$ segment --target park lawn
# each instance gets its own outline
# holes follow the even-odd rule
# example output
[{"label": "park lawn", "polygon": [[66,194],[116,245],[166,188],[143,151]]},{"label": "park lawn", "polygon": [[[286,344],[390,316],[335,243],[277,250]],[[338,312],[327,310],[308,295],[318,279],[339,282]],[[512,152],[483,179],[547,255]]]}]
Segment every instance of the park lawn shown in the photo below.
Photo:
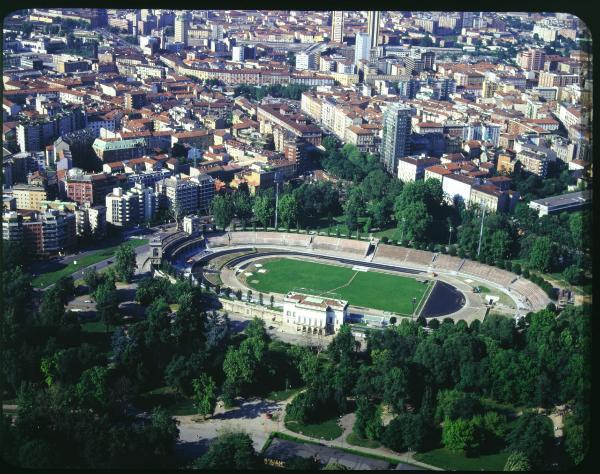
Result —
[{"label": "park lawn", "polygon": [[[55,271],[44,273],[36,277],[32,281],[32,286],[36,288],[45,288],[57,282],[61,277],[70,275],[79,270],[87,267],[104,260],[113,256],[119,245],[115,245],[97,251],[93,253],[80,258],[76,258],[77,265],[72,262]],[[127,241],[135,248],[148,243],[148,239],[132,239]]]},{"label": "park lawn", "polygon": [[348,444],[361,447],[372,448],[378,448],[382,445],[378,441],[374,440],[365,439],[360,437],[354,433],[350,433],[346,438]]},{"label": "park lawn", "polygon": [[502,471],[510,453],[498,453],[479,456],[471,458],[461,454],[456,454],[449,451],[444,448],[439,448],[427,452],[414,454],[414,459],[422,462],[428,464],[448,470],[474,470],[497,471]]},{"label": "park lawn", "polygon": [[286,258],[279,258],[266,261],[262,264],[267,273],[258,273],[255,267],[250,267],[245,271],[254,273],[246,279],[246,284],[254,289],[264,293],[271,292],[285,294],[290,291],[297,291],[313,294],[324,294],[328,296],[348,300],[351,305],[387,311],[407,315],[413,313],[412,297],[415,297],[418,305],[421,301],[429,286],[419,282],[415,279],[375,271],[357,272],[350,268]]},{"label": "park lawn", "polygon": [[332,440],[337,438],[343,434],[342,428],[338,424],[338,418],[334,418],[315,424],[304,424],[294,420],[289,420],[285,421],[286,428],[294,432],[317,439]]},{"label": "park lawn", "polygon": [[268,400],[277,402],[286,400],[290,398],[299,392],[302,388],[291,388],[293,389],[282,390],[278,390],[272,391],[264,397]]},{"label": "park lawn", "polygon": [[[89,321],[82,324],[81,323],[81,327],[84,332],[93,333],[105,333],[106,331],[106,325],[101,321],[97,320],[95,321]],[[109,326],[109,330],[110,332],[110,328]]]},{"label": "park lawn", "polygon": [[160,407],[164,409],[169,416],[184,416],[198,414],[192,400],[177,393],[173,388],[165,386],[150,391],[140,395],[135,399],[135,404],[138,408],[149,411],[156,407]]}]

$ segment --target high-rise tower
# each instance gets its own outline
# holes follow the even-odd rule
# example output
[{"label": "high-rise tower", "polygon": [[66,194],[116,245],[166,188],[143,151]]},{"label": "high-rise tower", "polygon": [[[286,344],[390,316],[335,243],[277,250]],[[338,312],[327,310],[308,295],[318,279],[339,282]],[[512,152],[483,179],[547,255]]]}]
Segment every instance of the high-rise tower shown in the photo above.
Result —
[{"label": "high-rise tower", "polygon": [[187,33],[188,25],[186,15],[182,12],[178,12],[178,13],[175,19],[174,28],[174,42],[180,42],[187,46]]},{"label": "high-rise tower", "polygon": [[343,11],[332,11],[331,32],[331,41],[335,43],[343,43],[343,36],[344,22]]},{"label": "high-rise tower", "polygon": [[369,35],[370,40],[371,48],[376,48],[379,44],[378,38],[379,36],[379,31],[380,11],[368,11],[367,21],[368,27],[367,31]]},{"label": "high-rise tower", "polygon": [[401,103],[391,103],[384,112],[383,129],[380,158],[385,168],[391,175],[396,173],[399,158],[405,157],[409,154],[411,125],[411,107]]},{"label": "high-rise tower", "polygon": [[358,65],[361,60],[369,60],[370,47],[370,41],[368,33],[360,32],[356,34],[355,51],[355,64]]}]

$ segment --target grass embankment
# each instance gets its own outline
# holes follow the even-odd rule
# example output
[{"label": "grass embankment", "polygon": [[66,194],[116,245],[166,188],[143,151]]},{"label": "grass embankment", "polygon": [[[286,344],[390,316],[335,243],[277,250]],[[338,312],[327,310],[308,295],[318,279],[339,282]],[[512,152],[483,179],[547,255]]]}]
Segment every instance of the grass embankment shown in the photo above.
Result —
[{"label": "grass embankment", "polygon": [[286,428],[294,432],[314,438],[328,440],[332,440],[337,438],[343,434],[342,428],[338,424],[338,418],[331,418],[333,419],[326,420],[320,423],[312,424],[304,424],[295,420],[289,420],[285,421]]},{"label": "grass embankment", "polygon": [[413,308],[411,299],[415,296],[419,305],[429,287],[413,278],[399,276],[375,271],[357,272],[350,268],[286,258],[266,260],[262,265],[266,273],[258,273],[259,268],[251,266],[245,272],[253,274],[246,277],[246,284],[256,290],[264,293],[273,292],[283,294],[293,290],[339,298],[346,300],[352,305],[392,312],[404,315],[411,315]]},{"label": "grass embankment", "polygon": [[469,470],[502,471],[510,453],[499,453],[483,455],[476,457],[468,457],[462,454],[453,453],[444,448],[439,448],[427,452],[414,454],[414,459],[418,461],[448,470]]},{"label": "grass embankment", "polygon": [[[32,286],[35,288],[45,288],[57,282],[62,276],[69,276],[77,271],[107,259],[113,257],[115,252],[119,245],[115,245],[98,250],[93,253],[83,256],[80,258],[76,257],[74,261],[68,264],[57,263],[53,270],[39,275],[32,280]],[[148,243],[148,239],[132,239],[128,241],[134,248],[144,245]]]},{"label": "grass embankment", "polygon": [[195,415],[197,413],[192,400],[179,394],[172,387],[161,387],[139,395],[135,401],[135,405],[140,409],[149,411],[156,407],[160,407],[164,409],[169,416],[178,416]]},{"label": "grass embankment", "polygon": [[266,395],[265,398],[268,400],[277,402],[286,400],[292,397],[298,393],[298,392],[303,389],[299,388],[292,388],[292,389],[273,391]]},{"label": "grass embankment", "polygon": [[351,445],[368,448],[373,448],[373,449],[381,447],[381,443],[375,440],[364,439],[360,437],[354,433],[350,433],[346,438],[347,443]]}]

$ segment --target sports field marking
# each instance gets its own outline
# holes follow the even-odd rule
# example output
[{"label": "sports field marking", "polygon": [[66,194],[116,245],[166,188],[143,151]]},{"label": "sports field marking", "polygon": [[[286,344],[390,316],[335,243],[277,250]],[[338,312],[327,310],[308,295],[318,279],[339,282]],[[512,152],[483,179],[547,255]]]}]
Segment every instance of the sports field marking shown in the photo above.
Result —
[{"label": "sports field marking", "polygon": [[[377,271],[353,271],[351,267],[291,258],[275,258],[261,262],[267,273],[254,273],[252,280],[244,279],[251,288],[260,292],[286,294],[291,291],[331,297],[348,301],[350,305],[365,308],[369,308],[409,316],[418,308],[432,285],[417,282],[415,278]],[[413,308],[412,298],[416,298],[416,303]]]},{"label": "sports field marking", "polygon": [[326,291],[319,295],[317,296],[321,296],[327,293],[332,293],[336,290],[338,290],[342,288],[348,287],[352,282],[354,280],[358,273],[358,271],[353,274],[353,275],[347,283],[336,288]]},{"label": "sports field marking", "polygon": [[352,270],[365,272],[369,271],[369,268],[364,266],[356,265],[352,267]]}]

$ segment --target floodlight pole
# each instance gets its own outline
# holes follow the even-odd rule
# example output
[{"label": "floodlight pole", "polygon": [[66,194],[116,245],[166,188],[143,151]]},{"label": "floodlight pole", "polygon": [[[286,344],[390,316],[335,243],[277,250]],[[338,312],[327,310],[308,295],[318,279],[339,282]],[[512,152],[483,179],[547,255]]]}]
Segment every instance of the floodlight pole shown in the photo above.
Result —
[{"label": "floodlight pole", "polygon": [[279,181],[276,181],[276,197],[275,216],[275,228],[277,231],[278,225],[278,193]]},{"label": "floodlight pole", "polygon": [[483,232],[483,228],[485,213],[485,206],[482,211],[482,215],[480,231],[479,243],[478,246],[477,255],[479,258],[480,253],[482,240]]}]

